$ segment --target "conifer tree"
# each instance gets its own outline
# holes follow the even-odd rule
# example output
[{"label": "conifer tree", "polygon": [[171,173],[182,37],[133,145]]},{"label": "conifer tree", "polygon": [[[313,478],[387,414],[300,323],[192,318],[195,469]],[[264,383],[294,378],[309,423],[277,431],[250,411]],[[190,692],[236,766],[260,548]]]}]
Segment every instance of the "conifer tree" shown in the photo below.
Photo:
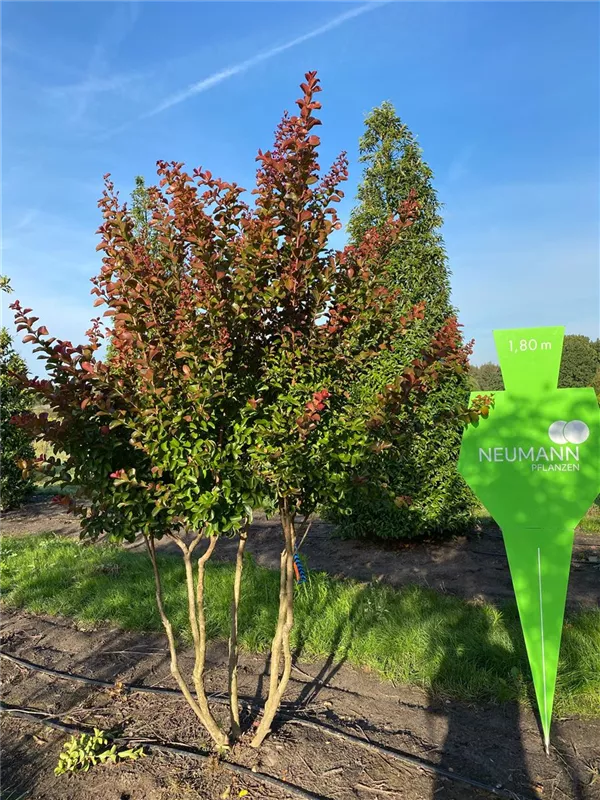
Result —
[{"label": "conifer tree", "polygon": [[[411,227],[401,232],[385,263],[384,285],[399,296],[395,309],[398,334],[393,350],[382,353],[374,362],[370,378],[357,390],[364,393],[365,402],[406,368],[443,322],[455,314],[450,298],[450,275],[441,230],[441,207],[433,183],[433,175],[413,134],[401,120],[390,102],[384,102],[367,115],[365,132],[360,141],[360,160],[365,166],[357,197],[358,203],[352,212],[348,228],[352,243],[357,245],[372,226],[382,227],[412,193],[419,205],[418,214]],[[366,479],[349,490],[354,494],[353,513],[349,516],[333,515],[345,535],[394,537],[451,534],[467,525],[470,519],[471,494],[455,469],[460,445],[460,431],[454,421],[442,426],[433,425],[434,418],[445,409],[467,403],[469,389],[467,371],[447,377],[427,399],[407,428],[403,456],[388,460],[382,490],[380,473],[377,480]],[[416,305],[423,308],[423,317],[409,337],[404,334],[402,320]],[[394,501],[399,495],[408,498],[403,504]]]}]

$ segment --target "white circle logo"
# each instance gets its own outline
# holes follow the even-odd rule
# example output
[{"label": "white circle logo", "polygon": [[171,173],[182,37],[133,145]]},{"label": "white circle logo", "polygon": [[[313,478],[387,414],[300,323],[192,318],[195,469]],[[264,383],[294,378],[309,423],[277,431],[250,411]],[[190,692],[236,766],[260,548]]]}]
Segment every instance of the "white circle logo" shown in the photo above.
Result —
[{"label": "white circle logo", "polygon": [[560,420],[551,424],[548,430],[548,434],[551,440],[552,441],[557,444],[566,444],[567,441],[564,435],[564,430],[568,422]]},{"label": "white circle logo", "polygon": [[589,436],[589,428],[583,421],[575,420],[567,424],[564,429],[564,436],[567,442],[574,444],[580,444],[586,441]]},{"label": "white circle logo", "polygon": [[585,423],[579,420],[575,420],[568,422],[560,420],[551,424],[548,430],[549,439],[557,444],[581,444],[586,441],[589,436],[589,428]]}]

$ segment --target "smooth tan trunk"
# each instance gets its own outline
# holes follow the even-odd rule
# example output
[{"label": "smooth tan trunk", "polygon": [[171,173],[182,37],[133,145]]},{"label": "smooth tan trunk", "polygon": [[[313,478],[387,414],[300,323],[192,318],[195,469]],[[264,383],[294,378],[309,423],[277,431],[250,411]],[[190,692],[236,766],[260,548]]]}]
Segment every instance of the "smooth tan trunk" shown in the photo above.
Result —
[{"label": "smooth tan trunk", "polygon": [[[294,621],[293,605],[294,599],[294,577],[293,562],[295,533],[294,532],[294,516],[289,514],[287,503],[281,508],[281,517],[285,543],[285,547],[281,557],[279,615],[271,652],[269,693],[265,705],[263,715],[251,744],[252,747],[258,748],[270,731],[271,725],[280,704],[291,674],[292,662],[290,643],[290,635]],[[279,679],[279,669],[282,650],[284,661],[283,673]]]},{"label": "smooth tan trunk", "polygon": [[236,740],[241,734],[239,711],[237,669],[238,659],[238,617],[243,566],[243,558],[247,537],[247,528],[240,531],[236,560],[232,603],[231,608],[231,629],[229,643],[229,662],[228,667],[229,683],[230,717],[231,735]]},{"label": "smooth tan trunk", "polygon": [[[203,686],[203,674],[206,646],[203,605],[203,586],[198,588],[197,596],[201,602],[202,610],[202,628],[199,623],[198,604],[194,598],[194,585],[191,555],[201,537],[197,536],[190,546],[173,537],[183,553],[186,575],[186,583],[188,598],[188,611],[195,652],[195,665],[193,675],[196,698],[194,698],[186,682],[180,672],[174,635],[171,624],[164,609],[160,577],[156,557],[154,539],[145,537],[147,548],[152,562],[156,589],[156,600],[160,617],[168,639],[171,663],[171,671],[185,699],[217,745],[225,747],[228,743],[227,737],[220,728],[211,713]],[[199,572],[203,573],[204,565],[214,550],[216,538],[212,537],[206,552],[199,561]]]}]

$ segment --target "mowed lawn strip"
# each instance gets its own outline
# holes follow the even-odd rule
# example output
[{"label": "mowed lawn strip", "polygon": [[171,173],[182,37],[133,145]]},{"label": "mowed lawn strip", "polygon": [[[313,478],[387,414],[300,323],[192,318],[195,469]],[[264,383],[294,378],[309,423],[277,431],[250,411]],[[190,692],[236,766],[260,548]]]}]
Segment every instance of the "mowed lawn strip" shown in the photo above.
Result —
[{"label": "mowed lawn strip", "polygon": [[[530,699],[532,690],[516,606],[474,603],[413,585],[400,590],[382,585],[335,579],[323,573],[309,572],[309,582],[297,586],[296,621],[292,638],[295,655],[306,660],[330,658],[364,668],[399,684],[413,684],[430,690],[433,696],[480,702],[501,702]],[[129,630],[162,630],[155,604],[151,564],[145,554],[133,553],[111,545],[84,545],[52,535],[18,538],[4,537],[0,559],[2,600],[5,606],[20,607],[32,612],[67,616],[85,623],[107,622]],[[600,610],[594,609],[570,615],[565,622],[555,704],[556,715],[600,716]],[[277,613],[279,573],[257,566],[249,557],[245,564],[239,626],[240,645],[250,652],[268,651]],[[207,569],[207,628],[210,639],[227,638],[234,566],[209,562]],[[166,607],[181,642],[190,641],[183,564],[177,557],[163,555],[159,557]]]}]

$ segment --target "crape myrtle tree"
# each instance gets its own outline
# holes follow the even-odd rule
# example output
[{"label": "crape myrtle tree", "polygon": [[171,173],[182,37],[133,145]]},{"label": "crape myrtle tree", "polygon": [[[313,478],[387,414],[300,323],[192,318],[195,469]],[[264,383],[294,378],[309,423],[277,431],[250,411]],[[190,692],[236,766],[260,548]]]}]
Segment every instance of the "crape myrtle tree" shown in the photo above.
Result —
[{"label": "crape myrtle tree", "polygon": [[[133,224],[133,231],[136,238],[142,241],[153,259],[157,259],[160,254],[160,247],[157,240],[157,233],[151,226],[151,209],[148,190],[143,177],[138,175],[135,179],[135,187],[131,193],[131,203],[129,207],[129,211]],[[113,358],[115,351],[112,341],[107,341],[105,360],[109,361]]]},{"label": "crape myrtle tree", "polygon": [[[19,423],[49,440],[67,455],[63,462],[50,457],[43,467],[50,482],[78,484],[82,495],[60,500],[81,516],[82,535],[95,539],[101,532],[127,541],[142,533],[153,565],[157,606],[169,643],[172,673],[191,708],[219,747],[230,739],[210,710],[203,681],[206,641],[204,602],[205,566],[222,535],[239,537],[232,598],[229,672],[230,730],[234,739],[240,731],[237,697],[237,611],[240,597],[244,546],[253,508],[262,507],[280,514],[283,533],[278,621],[272,645],[270,685],[263,717],[257,721],[252,745],[258,747],[267,734],[286,687],[291,669],[290,633],[293,625],[293,562],[298,514],[304,527],[322,502],[343,501],[349,474],[359,474],[364,457],[389,452],[402,435],[407,409],[421,401],[446,372],[462,368],[467,356],[454,319],[447,320],[418,357],[366,406],[355,402],[349,389],[376,355],[392,345],[391,308],[399,297],[380,283],[380,266],[399,231],[409,227],[416,210],[412,196],[386,223],[340,253],[327,248],[328,235],[340,225],[334,208],[348,167],[342,155],[320,179],[315,95],[320,90],[315,73],[307,73],[296,115],[283,115],[272,150],[260,154],[254,205],[245,203],[241,187],[217,179],[201,168],[188,175],[180,163],[158,162],[159,186],[146,188],[148,226],[143,226],[120,201],[108,177],[100,205],[104,220],[99,230],[104,263],[93,289],[104,316],[94,321],[84,346],[56,340],[15,302],[17,326],[40,354],[52,380],[34,382],[57,416],[50,423],[28,414]],[[175,638],[162,589],[155,542],[167,536],[183,553],[195,662],[190,684],[179,668]],[[423,312],[420,306],[407,312],[400,323],[408,333]],[[97,356],[103,337],[113,345],[113,356],[104,362]],[[482,411],[463,409],[468,420]]]},{"label": "crape myrtle tree", "polygon": [[[270,684],[265,711],[252,744],[258,746],[267,733],[290,676],[291,664],[289,636],[293,623],[293,562],[298,514],[304,530],[313,512],[327,502],[347,508],[346,487],[350,475],[360,479],[361,466],[373,452],[380,454],[392,449],[406,420],[408,407],[419,402],[444,374],[460,369],[467,358],[455,320],[444,321],[421,355],[396,374],[394,382],[372,398],[369,404],[358,403],[349,390],[369,372],[373,360],[391,347],[393,339],[407,334],[423,315],[421,304],[409,309],[400,320],[394,312],[400,298],[400,290],[386,287],[382,268],[392,248],[414,218],[418,209],[412,194],[377,227],[367,231],[358,244],[347,247],[342,253],[332,253],[325,248],[330,232],[341,227],[333,204],[343,197],[338,184],[347,177],[347,161],[343,154],[319,183],[318,138],[312,131],[320,123],[312,112],[320,106],[313,96],[321,90],[313,74],[307,76],[298,116],[282,119],[273,151],[259,156],[258,188],[259,206],[269,210],[273,256],[262,306],[265,325],[264,378],[259,395],[250,402],[255,408],[255,438],[251,451],[252,462],[279,508],[285,544],[281,557],[280,605],[276,630],[271,649]],[[281,655],[285,664],[279,678]]]}]

